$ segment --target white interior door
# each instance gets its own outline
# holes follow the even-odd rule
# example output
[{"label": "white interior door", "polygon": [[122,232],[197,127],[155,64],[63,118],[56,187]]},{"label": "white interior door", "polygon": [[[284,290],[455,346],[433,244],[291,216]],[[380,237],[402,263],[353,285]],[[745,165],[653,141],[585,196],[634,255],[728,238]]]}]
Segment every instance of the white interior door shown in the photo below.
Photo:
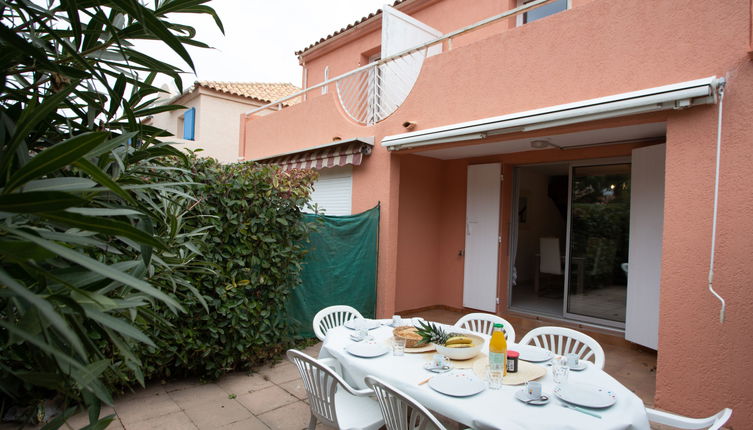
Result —
[{"label": "white interior door", "polygon": [[662,251],[665,162],[665,144],[636,149],[632,151],[632,156],[629,251],[627,300],[625,337],[628,340],[656,350],[658,345],[659,299]]},{"label": "white interior door", "polygon": [[499,162],[490,164],[472,165],[468,167],[466,233],[465,248],[463,305],[465,307],[492,312],[496,311],[498,268],[500,198],[501,178],[501,166]]}]

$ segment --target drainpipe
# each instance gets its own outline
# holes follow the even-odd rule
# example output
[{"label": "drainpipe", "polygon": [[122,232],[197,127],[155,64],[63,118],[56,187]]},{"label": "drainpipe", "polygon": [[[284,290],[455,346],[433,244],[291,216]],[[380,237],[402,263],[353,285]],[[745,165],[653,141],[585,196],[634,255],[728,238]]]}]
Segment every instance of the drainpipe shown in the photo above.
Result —
[{"label": "drainpipe", "polygon": [[720,317],[720,323],[723,323],[725,319],[726,303],[724,299],[713,288],[715,254],[718,206],[719,184],[719,179],[721,144],[722,123],[723,101],[726,82],[722,77],[718,84],[719,105],[718,114],[716,153],[716,160],[713,210],[710,261],[708,277],[708,290],[721,302]]}]

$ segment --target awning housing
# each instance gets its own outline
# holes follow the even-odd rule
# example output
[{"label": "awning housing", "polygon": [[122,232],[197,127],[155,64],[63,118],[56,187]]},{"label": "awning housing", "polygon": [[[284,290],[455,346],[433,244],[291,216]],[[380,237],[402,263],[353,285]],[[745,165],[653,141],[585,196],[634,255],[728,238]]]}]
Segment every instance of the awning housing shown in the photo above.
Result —
[{"label": "awning housing", "polygon": [[494,135],[529,131],[597,120],[671,109],[682,109],[701,104],[716,103],[716,89],[723,78],[709,77],[701,79],[571,103],[445,126],[384,137],[381,144],[391,151],[445,143],[481,139]]},{"label": "awning housing", "polygon": [[374,137],[361,137],[334,142],[305,149],[252,160],[264,164],[274,164],[280,166],[283,170],[302,169],[320,169],[351,165],[357,166],[362,163],[364,155],[369,155],[373,149]]}]

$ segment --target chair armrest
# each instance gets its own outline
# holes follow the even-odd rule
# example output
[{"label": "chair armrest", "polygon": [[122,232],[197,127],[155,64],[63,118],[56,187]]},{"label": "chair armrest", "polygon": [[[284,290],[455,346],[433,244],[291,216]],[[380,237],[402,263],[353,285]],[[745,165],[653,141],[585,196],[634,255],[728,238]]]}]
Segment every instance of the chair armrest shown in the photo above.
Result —
[{"label": "chair armrest", "polygon": [[325,358],[319,358],[318,361],[330,368],[334,370],[338,375],[342,376],[342,368],[340,363],[336,359],[329,357]]}]

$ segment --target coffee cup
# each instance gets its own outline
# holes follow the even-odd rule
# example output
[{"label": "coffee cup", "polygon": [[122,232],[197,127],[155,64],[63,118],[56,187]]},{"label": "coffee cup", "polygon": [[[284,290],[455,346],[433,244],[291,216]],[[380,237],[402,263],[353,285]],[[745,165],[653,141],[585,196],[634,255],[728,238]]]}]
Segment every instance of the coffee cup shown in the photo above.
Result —
[{"label": "coffee cup", "polygon": [[528,397],[531,400],[539,400],[542,396],[542,386],[540,382],[532,381],[528,381],[526,385]]},{"label": "coffee cup", "polygon": [[578,354],[574,353],[570,353],[566,355],[567,361],[567,367],[570,368],[574,368],[578,367],[579,363],[579,358]]}]

